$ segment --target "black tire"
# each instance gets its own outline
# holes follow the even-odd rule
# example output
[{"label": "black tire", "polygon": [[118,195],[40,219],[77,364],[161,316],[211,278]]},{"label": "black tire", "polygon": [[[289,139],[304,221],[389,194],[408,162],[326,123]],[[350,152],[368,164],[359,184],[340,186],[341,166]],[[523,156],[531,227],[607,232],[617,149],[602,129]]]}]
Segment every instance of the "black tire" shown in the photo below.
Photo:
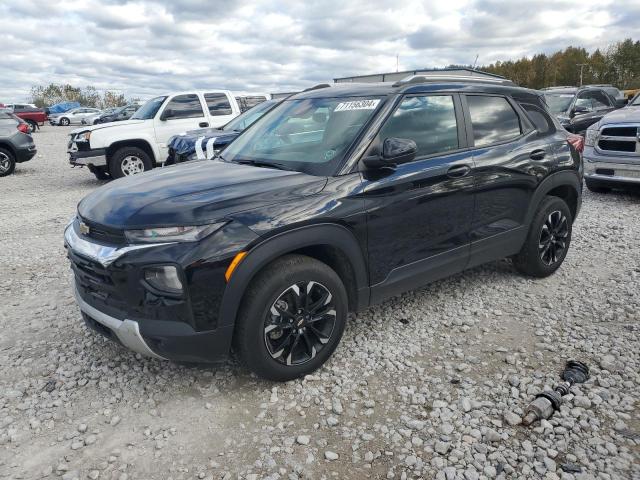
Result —
[{"label": "black tire", "polygon": [[0,177],[8,176],[14,172],[16,164],[15,157],[12,152],[4,148],[0,148]]},{"label": "black tire", "polygon": [[[331,355],[341,339],[346,322],[348,307],[346,290],[339,276],[327,265],[312,258],[300,255],[287,255],[275,261],[258,273],[246,290],[236,323],[233,342],[234,350],[243,364],[258,376],[275,381],[287,381],[309,374],[321,366]],[[312,304],[307,316],[296,309],[303,303],[308,304],[307,297]],[[280,301],[278,315],[272,313]],[[294,286],[302,287],[297,294]]]},{"label": "black tire", "polygon": [[111,177],[108,171],[106,166],[99,166],[89,165],[88,168],[90,172],[94,174],[95,177],[99,180],[109,180]]},{"label": "black tire", "polygon": [[[148,154],[142,149],[135,147],[123,147],[116,151],[109,159],[109,172],[111,177],[115,179],[144,172],[152,169],[152,162]],[[133,163],[137,164],[135,168],[132,167]]]},{"label": "black tire", "polygon": [[525,275],[542,278],[553,274],[563,262],[570,246],[571,241],[573,217],[569,208],[565,201],[558,197],[546,196],[540,204],[534,216],[525,242],[520,252],[512,258],[517,270]]},{"label": "black tire", "polygon": [[611,191],[611,188],[603,185],[603,184],[589,180],[585,179],[585,183],[587,187],[591,192],[598,193],[607,193]]},{"label": "black tire", "polygon": [[64,117],[60,119],[59,124],[62,126],[66,126],[70,125],[70,120],[68,118]]},{"label": "black tire", "polygon": [[36,122],[28,119],[24,121],[29,125],[29,133],[33,133],[37,130],[38,126]]}]

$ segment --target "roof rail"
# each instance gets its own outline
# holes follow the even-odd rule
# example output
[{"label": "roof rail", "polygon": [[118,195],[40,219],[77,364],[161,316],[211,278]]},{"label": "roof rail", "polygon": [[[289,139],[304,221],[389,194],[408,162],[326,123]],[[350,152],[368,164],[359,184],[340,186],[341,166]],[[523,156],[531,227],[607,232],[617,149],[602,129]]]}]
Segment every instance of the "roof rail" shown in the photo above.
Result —
[{"label": "roof rail", "polygon": [[319,89],[331,87],[331,85],[326,83],[321,83],[323,84],[318,84],[316,85],[303,90],[301,91],[305,92]]},{"label": "roof rail", "polygon": [[398,81],[393,84],[394,88],[405,85],[423,83],[434,83],[446,81],[449,82],[474,83],[499,85],[516,86],[516,85],[512,80],[505,79],[466,75],[412,75]]}]

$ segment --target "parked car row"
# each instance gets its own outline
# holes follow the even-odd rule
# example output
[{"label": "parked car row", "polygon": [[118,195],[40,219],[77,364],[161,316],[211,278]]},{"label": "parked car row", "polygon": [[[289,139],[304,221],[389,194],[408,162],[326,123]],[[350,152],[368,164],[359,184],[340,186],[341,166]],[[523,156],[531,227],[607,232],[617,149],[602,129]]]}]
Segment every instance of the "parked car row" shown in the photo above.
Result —
[{"label": "parked car row", "polygon": [[[212,160],[195,161],[116,181],[98,189],[80,201],[76,215],[63,235],[75,279],[75,296],[88,327],[138,353],[161,359],[214,362],[224,359],[233,348],[243,363],[260,376],[279,381],[301,377],[320,367],[337,348],[349,314],[408,290],[498,258],[511,257],[517,270],[533,278],[550,276],[561,266],[570,247],[573,223],[580,211],[582,191],[581,137],[568,133],[548,110],[542,94],[502,80],[444,75],[439,77],[413,77],[394,83],[320,85],[271,106]],[[207,90],[163,95],[145,104],[129,122],[80,128],[71,134],[70,161],[107,169],[116,178],[165,162],[169,137],[196,127],[222,127],[240,113],[232,92]],[[196,153],[216,150],[216,141],[195,142]]]}]

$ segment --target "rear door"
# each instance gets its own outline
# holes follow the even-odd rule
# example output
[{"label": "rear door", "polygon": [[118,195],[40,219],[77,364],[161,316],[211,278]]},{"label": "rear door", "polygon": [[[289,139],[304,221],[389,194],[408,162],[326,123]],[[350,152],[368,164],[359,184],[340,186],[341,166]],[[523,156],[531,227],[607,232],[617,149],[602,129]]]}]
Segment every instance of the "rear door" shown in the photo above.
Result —
[{"label": "rear door", "polygon": [[528,231],[525,218],[534,193],[537,187],[553,166],[555,159],[551,134],[538,131],[518,104],[508,97],[488,94],[469,94],[462,97],[468,124],[468,139],[473,148],[475,191],[475,204],[472,227],[470,231],[471,255],[469,266],[473,266],[517,253]]},{"label": "rear door", "polygon": [[167,143],[171,137],[180,133],[199,128],[200,125],[207,126],[207,120],[203,105],[199,96],[195,93],[175,95],[165,104],[154,120],[154,126],[157,145],[159,149],[159,159],[166,159],[168,152]]},{"label": "rear door", "polygon": [[469,233],[473,211],[473,163],[472,154],[467,147],[461,103],[458,94],[421,95],[405,96],[384,124],[366,155],[378,154],[385,138],[402,138],[415,140],[418,148],[415,160],[389,169],[363,171],[365,207],[367,214],[368,248],[373,302],[464,269],[469,257]]},{"label": "rear door", "polygon": [[205,93],[204,98],[208,111],[209,117],[207,126],[214,128],[218,128],[223,126],[240,114],[239,108],[234,100],[225,92],[212,92],[210,93]]}]

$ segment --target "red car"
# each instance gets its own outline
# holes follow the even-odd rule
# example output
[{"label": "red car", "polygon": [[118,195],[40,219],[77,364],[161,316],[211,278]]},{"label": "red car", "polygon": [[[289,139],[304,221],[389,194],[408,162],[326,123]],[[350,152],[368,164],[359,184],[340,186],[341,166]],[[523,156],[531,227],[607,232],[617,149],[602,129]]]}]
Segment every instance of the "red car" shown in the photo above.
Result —
[{"label": "red car", "polygon": [[47,113],[42,109],[34,108],[29,106],[23,105],[14,105],[13,112],[14,114],[28,124],[30,133],[34,132],[38,128],[44,124],[48,119]]}]

